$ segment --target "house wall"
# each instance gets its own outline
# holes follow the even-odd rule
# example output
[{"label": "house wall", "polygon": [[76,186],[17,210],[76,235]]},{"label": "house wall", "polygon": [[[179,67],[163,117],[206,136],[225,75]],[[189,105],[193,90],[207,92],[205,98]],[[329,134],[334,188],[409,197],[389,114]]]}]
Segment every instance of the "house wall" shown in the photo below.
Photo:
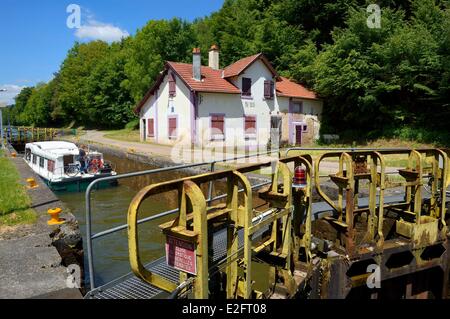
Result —
[{"label": "house wall", "polygon": [[[141,131],[141,140],[145,140],[143,133],[143,128],[142,119],[155,118],[155,138],[147,138],[147,140],[152,140],[158,143],[165,144],[173,144],[180,140],[187,141],[191,141],[191,127],[192,108],[191,106],[190,91],[182,81],[180,78],[176,77],[176,93],[174,97],[169,97],[169,90],[168,75],[166,75],[156,93],[146,102],[142,108],[141,113],[140,129]],[[169,133],[168,120],[171,116],[177,118],[177,139],[169,139]]]},{"label": "house wall", "polygon": [[[282,119],[282,143],[295,144],[296,138],[295,133],[296,135],[295,126],[298,125],[307,125],[307,130],[302,133],[302,144],[308,144],[319,138],[320,123],[323,106],[323,102],[319,100],[313,100],[282,97],[278,97],[278,103]],[[302,113],[293,113],[292,106],[291,105],[295,103],[302,103]]]},{"label": "house wall", "polygon": [[[256,149],[259,145],[263,146],[267,145],[270,135],[270,114],[275,112],[279,109],[276,103],[276,98],[267,101],[264,97],[264,80],[273,80],[272,74],[261,61],[257,61],[250,66],[244,73],[234,79],[230,79],[232,83],[240,89],[242,89],[242,77],[252,78],[252,97],[245,97],[238,94],[204,93],[198,93],[198,118],[196,122],[198,135],[196,139],[196,143],[205,147],[219,147],[225,145],[229,147],[237,146],[239,148],[243,148]],[[211,114],[222,114],[225,118],[225,141],[217,141],[211,140]],[[255,138],[246,138],[245,133],[245,116],[255,116],[257,133]]]},{"label": "house wall", "polygon": [[[189,89],[180,78],[176,77],[176,97],[169,98],[169,90],[168,75],[166,75],[157,91],[147,101],[141,109],[140,119],[141,140],[151,140],[163,144],[173,144],[178,141],[191,142],[204,147],[220,147],[224,145],[230,147],[234,146],[254,149],[258,146],[266,146],[270,138],[271,115],[279,114],[282,118],[282,142],[291,144],[295,144],[295,124],[307,124],[307,130],[302,133],[302,144],[312,142],[319,137],[320,117],[322,110],[322,101],[299,99],[293,99],[286,97],[279,97],[275,95],[273,99],[264,99],[264,80],[273,80],[271,72],[262,61],[256,61],[240,75],[229,80],[236,86],[242,90],[242,77],[252,78],[252,97],[246,97],[239,94],[211,93],[197,93],[197,117],[193,116],[195,112],[194,100]],[[211,141],[211,114],[223,114],[225,118],[225,141]],[[256,116],[256,122],[257,134],[256,139],[246,139],[244,134],[245,122],[245,115]],[[148,138],[143,129],[142,119],[148,119],[155,118],[155,138]],[[168,139],[168,117],[176,117],[178,130],[177,139]],[[303,106],[303,112],[299,114],[292,113],[290,104],[300,102]],[[193,131],[197,132],[194,138]]]}]

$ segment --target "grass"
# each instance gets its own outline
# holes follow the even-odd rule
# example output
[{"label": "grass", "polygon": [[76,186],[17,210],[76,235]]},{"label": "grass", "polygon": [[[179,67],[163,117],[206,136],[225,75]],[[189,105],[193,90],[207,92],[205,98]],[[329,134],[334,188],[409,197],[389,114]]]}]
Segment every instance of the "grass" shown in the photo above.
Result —
[{"label": "grass", "polygon": [[139,130],[128,129],[124,128],[126,129],[116,130],[106,131],[104,135],[107,138],[109,138],[121,141],[132,142],[140,142],[140,134]]},{"label": "grass", "polygon": [[0,226],[10,226],[20,224],[24,224],[34,223],[37,217],[35,212],[30,208],[31,200],[26,191],[25,186],[19,183],[20,179],[19,173],[13,164],[3,154],[0,150]]},{"label": "grass", "polygon": [[14,226],[22,224],[30,224],[34,223],[37,219],[37,215],[35,211],[31,209],[26,209],[24,210],[15,212],[2,216],[0,216],[0,228],[3,226]]}]

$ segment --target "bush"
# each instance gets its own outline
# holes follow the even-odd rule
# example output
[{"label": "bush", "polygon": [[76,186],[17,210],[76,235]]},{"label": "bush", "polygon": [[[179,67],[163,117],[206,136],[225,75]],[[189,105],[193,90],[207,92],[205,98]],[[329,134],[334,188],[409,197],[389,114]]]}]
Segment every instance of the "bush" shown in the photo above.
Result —
[{"label": "bush", "polygon": [[139,129],[139,119],[134,119],[136,120],[133,120],[129,122],[125,125],[125,129],[130,130],[135,130]]}]

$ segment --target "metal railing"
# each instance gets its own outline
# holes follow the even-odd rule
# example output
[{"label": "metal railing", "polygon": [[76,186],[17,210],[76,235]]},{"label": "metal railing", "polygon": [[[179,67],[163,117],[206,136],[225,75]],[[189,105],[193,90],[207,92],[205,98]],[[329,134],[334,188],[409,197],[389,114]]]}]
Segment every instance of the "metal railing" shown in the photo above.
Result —
[{"label": "metal railing", "polygon": [[[91,193],[95,186],[95,185],[104,181],[109,181],[155,174],[158,173],[194,168],[196,167],[210,165],[209,171],[213,172],[217,163],[229,162],[244,159],[270,155],[276,152],[278,160],[280,153],[278,149],[265,152],[245,155],[198,163],[185,164],[149,170],[127,173],[110,176],[97,179],[91,182],[88,186],[85,193],[86,207],[86,241],[88,262],[90,291],[96,288],[95,283],[94,252],[93,254],[93,240],[103,237],[127,228],[127,224],[120,225],[94,234],[92,232]],[[137,223],[140,224],[155,220],[178,212],[178,209],[173,209],[155,215],[138,220]],[[211,181],[208,186],[208,197],[207,201],[208,205],[212,202],[226,197],[228,195],[225,194],[212,197],[212,190],[213,184]],[[272,182],[270,181],[256,184],[252,186],[253,190],[269,184]]]},{"label": "metal railing", "polygon": [[[285,150],[284,156],[288,157],[290,152],[295,151],[322,151],[326,152],[330,151],[335,152],[351,152],[349,153],[360,151],[365,152],[363,151],[372,152],[374,151],[379,152],[385,152],[383,153],[396,152],[408,152],[412,150],[411,148],[361,148],[357,147],[345,148],[331,148],[327,147],[321,148],[310,148],[296,147],[292,147]],[[386,171],[384,175],[396,175],[399,173],[392,171]],[[319,177],[328,179],[329,175],[325,174],[323,175],[319,175]]]}]

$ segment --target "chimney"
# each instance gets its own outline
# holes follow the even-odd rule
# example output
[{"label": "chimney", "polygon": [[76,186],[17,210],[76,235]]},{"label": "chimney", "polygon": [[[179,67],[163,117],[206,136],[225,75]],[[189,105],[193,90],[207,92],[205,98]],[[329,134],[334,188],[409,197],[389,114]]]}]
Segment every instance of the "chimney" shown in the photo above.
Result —
[{"label": "chimney", "polygon": [[193,51],[193,78],[198,81],[201,81],[201,55],[200,48],[194,48]]},{"label": "chimney", "polygon": [[209,51],[209,67],[210,67],[215,70],[218,70],[219,68],[219,50],[218,46],[214,44],[215,45],[212,45]]}]

